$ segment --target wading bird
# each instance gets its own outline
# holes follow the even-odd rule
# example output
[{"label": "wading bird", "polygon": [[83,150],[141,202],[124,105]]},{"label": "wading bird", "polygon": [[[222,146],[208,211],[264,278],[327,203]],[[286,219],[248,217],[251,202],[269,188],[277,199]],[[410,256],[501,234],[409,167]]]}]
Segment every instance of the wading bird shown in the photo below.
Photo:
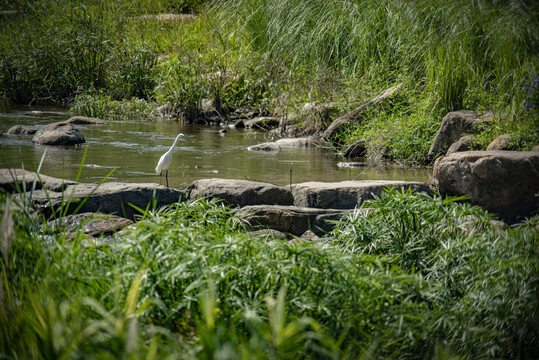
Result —
[{"label": "wading bird", "polygon": [[156,170],[157,175],[158,173],[160,177],[160,186],[161,184],[161,176],[163,171],[166,171],[166,185],[168,188],[168,170],[172,162],[172,153],[175,146],[177,142],[180,138],[187,140],[187,138],[181,132],[176,138],[173,144],[169,150],[161,156],[155,170]]}]

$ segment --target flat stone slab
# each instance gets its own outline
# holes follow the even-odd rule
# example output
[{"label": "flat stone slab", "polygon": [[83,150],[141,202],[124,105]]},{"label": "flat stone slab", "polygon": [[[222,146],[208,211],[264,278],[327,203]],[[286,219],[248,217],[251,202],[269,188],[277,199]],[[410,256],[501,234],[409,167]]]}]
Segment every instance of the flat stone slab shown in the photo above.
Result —
[{"label": "flat stone slab", "polygon": [[191,199],[202,198],[200,197],[212,199],[218,198],[230,205],[242,207],[252,205],[292,205],[294,201],[290,189],[267,183],[241,180],[210,178],[208,179],[199,179],[190,184],[186,190],[187,196]]},{"label": "flat stone slab", "polygon": [[433,168],[433,180],[438,187],[439,192],[443,195],[450,195],[455,196],[468,195],[471,203],[478,205],[496,214],[509,223],[516,222],[539,211],[539,199],[536,195],[539,191],[539,152],[523,151],[471,151],[454,153],[437,159]]},{"label": "flat stone slab", "polygon": [[0,169],[0,188],[10,193],[21,191],[31,191],[34,182],[35,180],[35,189],[38,190],[44,188],[51,191],[61,191],[69,185],[77,184],[76,182],[57,178],[41,174],[39,176],[34,172],[21,169],[4,169]]},{"label": "flat stone slab", "polygon": [[329,209],[353,209],[361,205],[365,200],[380,196],[385,189],[394,187],[399,188],[410,189],[414,192],[423,192],[432,193],[432,191],[427,183],[418,182],[371,180],[355,181],[332,182],[328,183],[324,182],[309,182],[292,185],[292,192],[294,199],[294,205],[301,207]]},{"label": "flat stone slab", "polygon": [[245,217],[248,223],[255,229],[266,228],[285,233],[289,233],[295,236],[302,236],[308,229],[318,236],[321,236],[334,228],[334,224],[330,221],[338,221],[344,216],[351,213],[354,210],[324,209],[317,209],[293,206],[271,205],[255,205],[253,206],[246,206],[239,210],[237,214]]},{"label": "flat stone slab", "polygon": [[141,213],[129,204],[144,210],[149,206],[151,211],[155,197],[155,208],[159,209],[164,206],[183,201],[186,197],[183,191],[158,185],[153,183],[132,183],[108,182],[100,185],[85,183],[70,185],[62,192],[57,192],[38,190],[33,193],[32,202],[37,209],[47,217],[51,216],[54,212],[58,215],[60,210],[67,215],[75,213],[92,212],[100,212],[106,214],[114,214],[129,219],[133,219]]}]

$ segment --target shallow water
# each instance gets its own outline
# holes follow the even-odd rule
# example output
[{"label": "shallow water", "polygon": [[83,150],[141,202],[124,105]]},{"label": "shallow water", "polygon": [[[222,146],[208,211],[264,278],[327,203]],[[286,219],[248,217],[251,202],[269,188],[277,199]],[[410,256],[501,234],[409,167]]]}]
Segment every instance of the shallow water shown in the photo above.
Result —
[{"label": "shallow water", "polygon": [[65,179],[76,180],[80,170],[79,181],[98,183],[112,171],[107,181],[138,182],[159,182],[159,176],[155,174],[154,169],[161,155],[169,149],[178,133],[182,132],[188,137],[188,141],[179,141],[173,154],[173,162],[168,175],[170,187],[183,188],[197,179],[214,177],[263,181],[279,185],[290,184],[290,169],[292,169],[292,183],[310,181],[387,180],[429,181],[430,169],[387,166],[379,166],[356,168],[341,168],[336,164],[347,160],[323,148],[283,150],[277,153],[247,151],[247,147],[267,140],[266,133],[251,130],[228,128],[226,134],[220,134],[221,127],[185,124],[168,120],[109,121],[106,126],[76,126],[83,134],[86,140],[85,145],[74,147],[32,145],[32,136],[11,136],[5,135],[9,128],[16,125],[39,126],[58,121],[66,120],[72,116],[66,108],[11,107],[0,111],[0,149],[0,168],[23,168],[35,171],[45,152],[41,173]]}]

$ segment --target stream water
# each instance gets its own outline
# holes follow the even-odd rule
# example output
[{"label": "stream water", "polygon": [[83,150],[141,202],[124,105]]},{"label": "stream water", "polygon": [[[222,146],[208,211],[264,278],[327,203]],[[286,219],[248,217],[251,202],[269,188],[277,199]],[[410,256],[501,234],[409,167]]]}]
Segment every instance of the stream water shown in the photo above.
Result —
[{"label": "stream water", "polygon": [[76,126],[83,134],[86,140],[84,145],[75,147],[53,146],[41,146],[32,144],[32,136],[17,136],[5,135],[11,126],[20,125],[39,127],[49,123],[66,120],[72,116],[66,108],[36,107],[10,107],[0,111],[0,168],[23,168],[35,171],[43,157],[41,173],[60,178],[75,180],[79,174],[79,181],[97,183],[110,173],[107,181],[138,182],[160,182],[154,170],[160,156],[169,149],[178,133],[183,132],[189,141],[179,141],[173,154],[173,163],[169,170],[169,186],[183,189],[194,180],[211,177],[263,181],[279,185],[289,185],[291,169],[293,183],[310,181],[387,180],[429,181],[430,169],[402,167],[384,165],[356,168],[338,167],[338,162],[348,161],[326,149],[318,148],[283,150],[277,153],[247,151],[248,146],[267,141],[267,133],[242,129],[228,128],[225,134],[220,133],[221,127],[185,124],[168,120],[109,121],[106,126]]}]

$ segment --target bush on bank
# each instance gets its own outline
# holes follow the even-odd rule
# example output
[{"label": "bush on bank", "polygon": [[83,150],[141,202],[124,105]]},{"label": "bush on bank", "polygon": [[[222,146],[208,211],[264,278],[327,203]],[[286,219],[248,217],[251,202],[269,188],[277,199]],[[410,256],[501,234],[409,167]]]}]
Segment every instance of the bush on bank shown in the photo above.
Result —
[{"label": "bush on bank", "polygon": [[[377,358],[533,358],[539,341],[537,292],[539,285],[539,269],[537,236],[538,216],[514,229],[499,229],[490,222],[491,216],[479,208],[457,203],[455,199],[445,199],[395,192],[389,192],[367,204],[372,210],[365,215],[356,214],[342,221],[321,243],[289,243],[282,240],[254,237],[245,231],[242,220],[234,215],[234,211],[216,202],[193,201],[150,212],[134,227],[119,234],[115,240],[87,247],[80,235],[69,243],[61,232],[51,236],[39,235],[37,220],[20,211],[14,211],[12,226],[14,236],[7,245],[3,237],[0,303],[0,347],[2,357],[35,358],[89,357],[104,358],[334,358],[355,358],[362,356]],[[6,195],[1,195],[2,224],[7,224]]]}]

